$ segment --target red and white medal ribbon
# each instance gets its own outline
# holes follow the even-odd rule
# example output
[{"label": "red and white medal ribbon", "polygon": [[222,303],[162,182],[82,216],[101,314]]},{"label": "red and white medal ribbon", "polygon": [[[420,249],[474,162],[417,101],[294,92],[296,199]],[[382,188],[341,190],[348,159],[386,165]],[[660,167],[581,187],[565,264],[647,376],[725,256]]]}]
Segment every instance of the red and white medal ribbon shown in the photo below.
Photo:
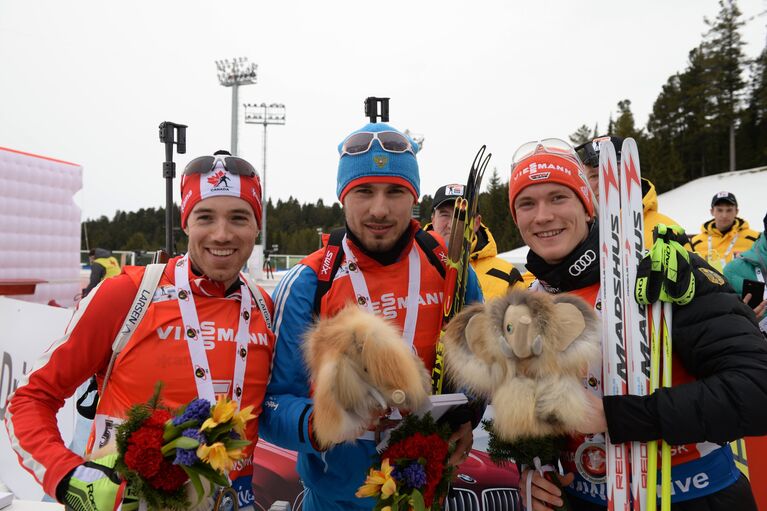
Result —
[{"label": "red and white medal ribbon", "polygon": [[[408,290],[405,321],[403,327],[402,337],[409,346],[413,346],[418,314],[421,278],[420,271],[420,258],[414,242],[408,257],[409,268],[408,273]],[[355,296],[358,305],[366,309],[369,313],[374,313],[370,296],[365,278],[355,256],[350,249],[347,238],[345,236],[342,244],[346,260],[348,270]]]},{"label": "red and white medal ribbon", "polygon": [[[194,379],[197,389],[198,397],[207,400],[214,405],[216,400],[213,383],[193,295],[189,282],[189,262],[187,254],[176,263],[175,274],[175,282],[185,338],[189,351],[193,367]],[[249,326],[251,317],[251,295],[247,286],[241,278],[239,323],[235,339],[237,344],[231,394],[232,401],[236,402],[239,410],[244,388],[244,379],[250,334]]]}]

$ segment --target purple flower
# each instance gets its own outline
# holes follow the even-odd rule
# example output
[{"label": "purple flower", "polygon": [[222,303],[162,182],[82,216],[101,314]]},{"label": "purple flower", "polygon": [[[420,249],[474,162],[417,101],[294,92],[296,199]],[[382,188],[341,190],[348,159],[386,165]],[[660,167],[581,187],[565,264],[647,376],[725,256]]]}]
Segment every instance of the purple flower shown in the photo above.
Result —
[{"label": "purple flower", "polygon": [[173,425],[179,425],[190,420],[198,420],[201,424],[205,420],[210,417],[210,412],[211,406],[209,401],[197,398],[190,402],[183,413],[172,420]]},{"label": "purple flower", "polygon": [[190,466],[200,460],[196,454],[196,449],[177,449],[175,459],[173,463],[177,465]]},{"label": "purple flower", "polygon": [[415,489],[419,489],[426,485],[426,473],[424,468],[419,462],[415,462],[403,469],[400,477],[405,486]]},{"label": "purple flower", "polygon": [[189,428],[182,432],[182,436],[194,439],[201,443],[205,443],[205,438],[203,434],[198,430],[193,428]]}]

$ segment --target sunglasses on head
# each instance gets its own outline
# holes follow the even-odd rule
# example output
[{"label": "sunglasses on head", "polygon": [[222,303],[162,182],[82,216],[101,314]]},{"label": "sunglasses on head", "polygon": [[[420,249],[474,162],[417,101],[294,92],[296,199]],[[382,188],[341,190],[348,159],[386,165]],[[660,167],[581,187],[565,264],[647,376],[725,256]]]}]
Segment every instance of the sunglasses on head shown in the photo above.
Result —
[{"label": "sunglasses on head", "polygon": [[580,161],[573,147],[566,141],[556,138],[541,139],[543,140],[533,141],[523,144],[514,152],[512,159],[512,168],[517,163],[530,156],[538,152],[546,152],[555,154],[566,157],[580,164]]},{"label": "sunglasses on head", "polygon": [[184,175],[205,174],[215,169],[216,163],[220,161],[226,170],[231,174],[250,177],[254,177],[257,174],[255,169],[247,160],[234,156],[217,155],[213,156],[203,156],[195,158],[188,163],[184,170]]},{"label": "sunglasses on head", "polygon": [[354,155],[366,153],[371,149],[374,140],[378,140],[379,144],[385,151],[393,153],[399,153],[410,152],[415,156],[415,152],[412,145],[406,136],[396,131],[384,131],[380,132],[360,132],[352,134],[343,142],[341,155]]}]

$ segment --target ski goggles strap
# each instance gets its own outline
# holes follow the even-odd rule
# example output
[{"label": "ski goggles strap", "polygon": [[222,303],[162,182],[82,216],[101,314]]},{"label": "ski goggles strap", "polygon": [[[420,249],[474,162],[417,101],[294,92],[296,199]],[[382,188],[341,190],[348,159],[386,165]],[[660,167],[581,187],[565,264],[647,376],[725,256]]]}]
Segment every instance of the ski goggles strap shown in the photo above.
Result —
[{"label": "ski goggles strap", "polygon": [[249,177],[253,177],[257,174],[255,169],[247,160],[234,156],[213,155],[211,156],[202,156],[195,158],[188,163],[184,170],[184,175],[202,174],[206,174],[214,169],[219,161],[230,174]]},{"label": "ski goggles strap", "polygon": [[380,132],[356,132],[347,137],[342,144],[341,156],[346,154],[351,155],[363,154],[370,151],[374,140],[378,140],[379,144],[384,151],[401,154],[408,151],[415,156],[415,152],[411,143],[406,136],[396,131],[382,131]]}]

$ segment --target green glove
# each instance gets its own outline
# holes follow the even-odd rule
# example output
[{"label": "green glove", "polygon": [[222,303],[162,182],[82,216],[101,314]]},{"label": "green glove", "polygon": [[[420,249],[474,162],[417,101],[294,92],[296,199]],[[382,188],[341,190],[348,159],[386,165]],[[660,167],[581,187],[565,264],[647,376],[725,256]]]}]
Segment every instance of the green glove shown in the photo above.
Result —
[{"label": "green glove", "polygon": [[695,281],[690,260],[690,253],[683,247],[687,240],[683,229],[677,225],[669,227],[663,224],[658,224],[653,231],[655,242],[647,255],[642,259],[637,270],[637,279],[635,287],[635,297],[638,303],[647,305],[658,300],[683,305],[689,303],[695,295]]},{"label": "green glove", "polygon": [[[114,469],[118,454],[112,454],[95,460],[89,461],[75,468],[73,472],[64,480],[60,484],[61,490],[60,500],[64,503],[67,510],[86,511],[112,511],[115,507],[122,480]],[[138,509],[138,500],[126,490],[122,500],[122,511],[134,511]]]}]

